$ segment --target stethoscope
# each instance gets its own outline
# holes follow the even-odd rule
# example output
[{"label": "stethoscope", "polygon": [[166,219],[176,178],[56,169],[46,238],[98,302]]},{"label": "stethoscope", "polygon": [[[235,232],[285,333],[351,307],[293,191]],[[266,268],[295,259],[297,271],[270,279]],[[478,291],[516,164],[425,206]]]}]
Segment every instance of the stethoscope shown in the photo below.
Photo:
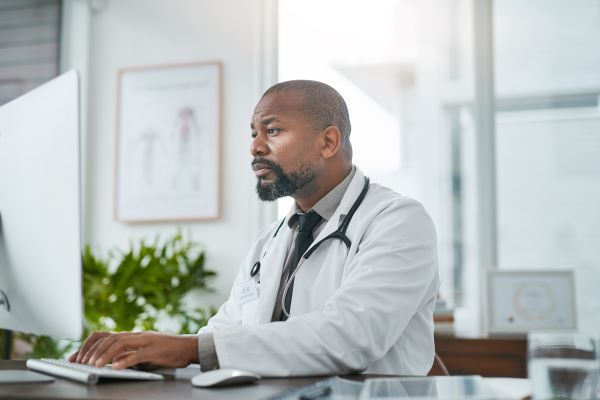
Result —
[{"label": "stethoscope", "polygon": [[[369,189],[369,178],[365,177],[364,185],[361,192],[348,213],[336,231],[333,232],[309,248],[304,254],[302,258],[307,259],[327,240],[338,239],[342,241],[346,246],[349,251],[352,243],[346,234],[349,225],[355,213],[363,201]],[[282,311],[289,319],[290,315],[285,308],[285,298],[290,285],[292,283],[300,267],[297,267],[287,281],[282,296]],[[253,266],[250,272],[250,277],[253,278],[260,272],[261,266],[260,261],[256,261]],[[285,217],[278,226],[272,238],[274,240],[285,221]],[[266,251],[264,251],[263,258],[266,253]]]}]

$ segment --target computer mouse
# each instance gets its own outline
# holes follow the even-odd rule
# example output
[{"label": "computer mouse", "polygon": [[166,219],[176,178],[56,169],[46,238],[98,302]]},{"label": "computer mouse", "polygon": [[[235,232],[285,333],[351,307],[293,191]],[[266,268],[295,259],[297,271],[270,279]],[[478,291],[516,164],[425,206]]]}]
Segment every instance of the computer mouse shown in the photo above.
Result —
[{"label": "computer mouse", "polygon": [[218,369],[204,372],[193,377],[191,381],[193,386],[204,387],[214,387],[247,383],[253,382],[260,379],[260,376],[251,372],[234,369],[225,369]]}]

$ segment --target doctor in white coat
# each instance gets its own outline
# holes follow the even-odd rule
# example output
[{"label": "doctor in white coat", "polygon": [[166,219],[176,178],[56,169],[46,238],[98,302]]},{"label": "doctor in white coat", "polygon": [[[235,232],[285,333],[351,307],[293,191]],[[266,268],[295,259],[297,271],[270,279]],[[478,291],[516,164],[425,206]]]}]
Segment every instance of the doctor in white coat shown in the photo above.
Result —
[{"label": "doctor in white coat", "polygon": [[[430,218],[418,202],[368,180],[352,163],[349,116],[344,100],[333,88],[315,81],[291,81],[278,84],[268,90],[256,106],[251,125],[253,141],[251,147],[259,197],[265,201],[291,195],[296,202],[286,217],[261,230],[241,266],[228,299],[198,335],[171,335],[153,332],[112,334],[103,332],[92,334],[71,360],[100,366],[112,361],[115,368],[124,368],[143,362],[175,368],[199,361],[203,370],[222,367],[240,368],[266,376],[322,375],[355,372],[407,375],[427,375],[434,360],[433,311],[439,283],[435,231]],[[299,245],[299,220],[312,212],[318,214],[316,225],[311,230],[312,242]],[[307,250],[295,255],[306,244]]]}]

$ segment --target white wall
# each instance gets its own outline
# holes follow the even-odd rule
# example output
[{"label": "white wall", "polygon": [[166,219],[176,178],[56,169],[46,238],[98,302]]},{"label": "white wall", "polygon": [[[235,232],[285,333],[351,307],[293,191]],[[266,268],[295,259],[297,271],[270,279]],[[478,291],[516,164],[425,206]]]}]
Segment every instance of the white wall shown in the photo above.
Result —
[{"label": "white wall", "polygon": [[261,10],[264,5],[263,0],[201,0],[114,0],[96,3],[97,7],[92,14],[91,25],[87,157],[86,207],[84,239],[99,251],[104,252],[115,246],[126,247],[132,238],[153,237],[157,234],[170,235],[177,229],[175,224],[147,224],[127,225],[113,220],[113,205],[117,84],[117,71],[124,67],[167,64],[198,61],[217,60],[223,62],[223,75],[221,147],[221,202],[222,218],[216,221],[181,224],[184,230],[192,230],[193,238],[204,243],[206,250],[206,267],[219,273],[215,282],[216,294],[211,296],[201,296],[197,299],[200,306],[219,305],[226,298],[238,267],[251,243],[254,232],[260,224],[258,201],[254,192],[254,178],[250,168],[250,137],[249,122],[254,105],[260,94],[270,82],[265,82],[263,61],[265,52],[261,35],[264,31]]}]

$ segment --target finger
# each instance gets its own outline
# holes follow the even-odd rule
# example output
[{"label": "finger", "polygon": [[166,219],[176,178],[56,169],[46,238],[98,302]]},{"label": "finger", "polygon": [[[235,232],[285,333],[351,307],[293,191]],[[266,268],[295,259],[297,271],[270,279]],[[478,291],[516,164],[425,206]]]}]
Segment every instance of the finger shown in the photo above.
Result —
[{"label": "finger", "polygon": [[150,361],[147,356],[148,352],[144,349],[141,349],[137,351],[130,352],[118,358],[118,361],[113,362],[113,369],[123,369],[131,367],[141,363]]},{"label": "finger", "polygon": [[90,365],[93,365],[95,361],[102,353],[102,349],[106,347],[106,343],[113,341],[116,334],[112,334],[102,338],[98,340],[91,346],[86,354],[82,359],[82,363]]},{"label": "finger", "polygon": [[94,355],[96,350],[100,345],[103,341],[107,340],[109,338],[102,338],[104,339],[100,339],[91,345],[91,346],[87,351],[82,357],[80,357],[81,361],[79,361],[83,364],[89,364],[91,359]]},{"label": "finger", "polygon": [[75,361],[76,362],[80,363],[87,352],[89,348],[93,343],[96,332],[94,332],[87,337],[79,349],[76,354],[77,354]]},{"label": "finger", "polygon": [[119,337],[123,337],[121,333],[115,333],[100,340],[99,340],[92,346],[88,352],[88,354],[84,360],[84,363],[91,365],[95,365],[99,358],[117,341]]},{"label": "finger", "polygon": [[107,332],[94,332],[88,336],[81,348],[79,349],[77,357],[75,362],[82,363],[90,348],[99,340],[111,334]]},{"label": "finger", "polygon": [[110,362],[124,352],[135,351],[140,347],[144,347],[144,339],[140,339],[138,335],[127,334],[129,335],[119,335],[112,338],[113,340],[105,345],[103,344],[102,348],[97,351],[98,356],[95,360],[94,365],[98,367],[103,366]]},{"label": "finger", "polygon": [[69,356],[68,360],[71,362],[76,362],[77,356],[78,358],[79,351],[79,350]]}]

